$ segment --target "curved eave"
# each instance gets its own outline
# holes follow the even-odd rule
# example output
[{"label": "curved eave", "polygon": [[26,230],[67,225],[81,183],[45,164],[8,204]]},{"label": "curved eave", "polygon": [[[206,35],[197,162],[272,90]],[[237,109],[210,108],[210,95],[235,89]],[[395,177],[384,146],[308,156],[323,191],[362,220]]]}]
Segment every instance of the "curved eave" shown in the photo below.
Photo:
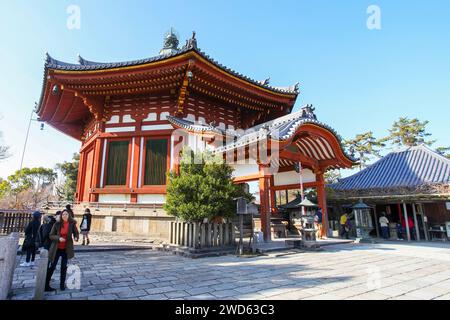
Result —
[{"label": "curved eave", "polygon": [[357,161],[346,153],[343,147],[341,137],[336,132],[336,131],[329,126],[315,119],[309,118],[303,118],[298,120],[295,124],[291,126],[289,133],[279,137],[270,133],[270,127],[268,135],[256,131],[246,136],[241,137],[241,141],[237,141],[223,147],[216,149],[215,152],[222,153],[246,146],[257,142],[264,139],[268,138],[271,145],[276,145],[281,150],[286,148],[294,143],[298,134],[303,132],[315,134],[323,137],[330,143],[335,155],[336,162],[334,166],[337,166],[341,168],[351,168]]},{"label": "curved eave", "polygon": [[111,63],[101,63],[89,61],[79,56],[80,64],[74,64],[62,62],[55,59],[46,54],[44,72],[43,83],[41,95],[36,112],[38,113],[41,109],[47,87],[49,71],[59,74],[66,74],[83,75],[109,72],[113,73],[117,71],[135,70],[180,60],[188,60],[193,58],[203,62],[230,78],[234,79],[243,84],[272,95],[291,100],[293,105],[299,93],[297,85],[285,89],[269,86],[269,85],[250,78],[227,67],[217,62],[200,50],[195,47],[184,47],[174,54],[162,55],[144,59],[123,62]]},{"label": "curved eave", "polygon": [[342,138],[338,135],[336,131],[329,126],[321,122],[314,119],[307,119],[298,124],[297,123],[295,128],[289,136],[285,136],[280,139],[273,139],[280,144],[280,149],[292,143],[295,139],[298,134],[304,132],[316,134],[325,138],[331,144],[336,157],[337,163],[341,168],[350,168],[356,164],[356,160],[346,153],[344,148],[342,144]]},{"label": "curved eave", "polygon": [[72,138],[79,141],[82,141],[82,133],[79,129],[78,131],[78,127],[74,125],[63,125],[59,124],[49,123],[50,126],[56,130],[71,137]]}]

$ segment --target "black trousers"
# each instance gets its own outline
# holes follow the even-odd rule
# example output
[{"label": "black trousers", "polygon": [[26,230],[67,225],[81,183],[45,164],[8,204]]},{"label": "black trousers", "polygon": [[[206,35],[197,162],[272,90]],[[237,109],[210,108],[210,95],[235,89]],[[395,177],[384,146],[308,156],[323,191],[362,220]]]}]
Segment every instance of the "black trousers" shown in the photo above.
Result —
[{"label": "black trousers", "polygon": [[49,262],[49,267],[48,265],[47,273],[46,286],[49,286],[51,278],[54,272],[59,261],[60,256],[61,258],[61,264],[60,285],[64,285],[66,279],[67,271],[67,266],[68,262],[66,250],[64,249],[57,249],[57,250],[54,261],[53,262]]},{"label": "black trousers", "polygon": [[344,238],[344,235],[346,239],[349,239],[349,231],[346,230],[346,226],[345,225],[341,225],[341,237]]},{"label": "black trousers", "polygon": [[36,261],[35,260],[36,248],[33,244],[32,246],[29,246],[26,250],[26,262],[29,263],[31,259],[32,262]]}]

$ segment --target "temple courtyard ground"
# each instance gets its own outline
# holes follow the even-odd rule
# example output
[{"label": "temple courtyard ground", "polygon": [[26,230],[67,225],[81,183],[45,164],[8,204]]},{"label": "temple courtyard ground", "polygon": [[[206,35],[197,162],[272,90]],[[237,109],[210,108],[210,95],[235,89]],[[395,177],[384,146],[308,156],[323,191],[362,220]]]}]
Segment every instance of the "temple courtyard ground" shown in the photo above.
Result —
[{"label": "temple courtyard ground", "polygon": [[[247,258],[237,257],[232,255],[195,259],[191,259],[142,247],[118,251],[77,252],[70,264],[76,266],[67,277],[76,283],[76,267],[81,271],[80,282],[80,289],[69,289],[45,295],[47,300],[88,299],[217,299],[231,300],[262,299],[418,299],[450,299],[450,243],[400,243],[388,242],[379,244],[342,244],[326,246],[322,252],[301,252],[297,251],[275,252],[262,256]],[[34,276],[35,270],[31,268],[17,267],[14,277],[12,299],[32,299],[35,281]],[[52,285],[57,288],[59,273],[57,269]],[[20,263],[25,258],[19,256]]]}]

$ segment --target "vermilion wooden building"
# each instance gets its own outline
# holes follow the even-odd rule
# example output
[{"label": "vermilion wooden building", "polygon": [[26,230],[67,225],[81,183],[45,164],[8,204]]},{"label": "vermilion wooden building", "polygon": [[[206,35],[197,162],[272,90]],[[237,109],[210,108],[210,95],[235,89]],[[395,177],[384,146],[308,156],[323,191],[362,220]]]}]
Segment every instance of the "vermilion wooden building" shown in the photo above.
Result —
[{"label": "vermilion wooden building", "polygon": [[294,162],[301,162],[303,169],[302,176],[305,187],[317,188],[320,205],[326,210],[323,173],[328,169],[350,167],[353,161],[343,152],[339,137],[331,128],[317,120],[310,105],[295,113],[291,113],[299,93],[297,85],[286,88],[271,87],[268,80],[255,81],[220,64],[198,49],[195,34],[180,49],[177,37],[171,31],[164,40],[164,47],[157,56],[139,60],[115,63],[92,62],[79,57],[79,64],[64,63],[46,55],[43,89],[37,110],[39,119],[81,142],[79,171],[76,198],[79,203],[120,204],[162,204],[166,190],[166,172],[176,168],[181,144],[189,144],[193,150],[201,151],[207,149],[223,154],[235,169],[235,183],[259,181],[262,227],[267,240],[270,236],[270,215],[275,209],[275,191],[299,188],[300,175],[294,171]]}]

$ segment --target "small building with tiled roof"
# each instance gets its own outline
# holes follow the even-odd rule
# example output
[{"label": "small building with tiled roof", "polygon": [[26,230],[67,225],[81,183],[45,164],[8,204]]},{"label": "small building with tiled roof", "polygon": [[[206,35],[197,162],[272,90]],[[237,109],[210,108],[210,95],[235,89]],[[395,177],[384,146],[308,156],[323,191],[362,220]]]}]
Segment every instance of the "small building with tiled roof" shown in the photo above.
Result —
[{"label": "small building with tiled roof", "polygon": [[[355,202],[361,199],[366,203],[372,205],[378,215],[384,212],[391,221],[401,222],[405,219],[405,215],[413,218],[417,222],[416,231],[416,238],[424,238],[427,232],[423,231],[439,225],[443,226],[450,221],[450,160],[423,145],[408,147],[392,152],[368,167],[353,175],[339,180],[337,183],[329,185],[328,198],[330,204],[347,204]],[[423,217],[427,224],[424,228]]]}]

